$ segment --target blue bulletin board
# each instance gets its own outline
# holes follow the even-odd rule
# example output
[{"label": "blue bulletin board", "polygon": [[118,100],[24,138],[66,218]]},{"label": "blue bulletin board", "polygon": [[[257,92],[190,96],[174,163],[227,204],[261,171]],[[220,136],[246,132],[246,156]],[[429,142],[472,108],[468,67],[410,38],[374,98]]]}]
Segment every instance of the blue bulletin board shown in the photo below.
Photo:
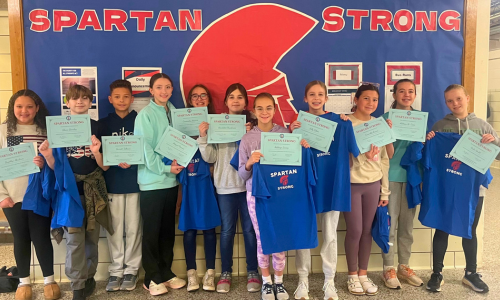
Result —
[{"label": "blue bulletin board", "polygon": [[40,95],[52,114],[61,114],[60,66],[80,66],[97,67],[99,116],[103,117],[113,110],[107,99],[109,85],[113,80],[122,78],[122,67],[159,67],[174,80],[174,93],[171,100],[176,107],[184,107],[184,96],[195,83],[205,84],[213,95],[217,112],[224,112],[223,96],[228,84],[241,82],[252,96],[265,90],[275,96],[286,123],[296,111],[308,108],[303,100],[305,84],[313,80],[325,80],[325,62],[363,62],[363,81],[380,83],[381,94],[380,103],[375,115],[382,115],[384,108],[384,98],[385,62],[423,62],[422,110],[430,112],[429,121],[431,125],[447,113],[442,91],[451,83],[461,83],[461,65],[463,45],[463,0],[370,0],[304,1],[294,0],[265,3],[239,0],[127,1],[110,0],[106,1],[89,0],[85,1],[23,0],[26,62],[28,87]]}]

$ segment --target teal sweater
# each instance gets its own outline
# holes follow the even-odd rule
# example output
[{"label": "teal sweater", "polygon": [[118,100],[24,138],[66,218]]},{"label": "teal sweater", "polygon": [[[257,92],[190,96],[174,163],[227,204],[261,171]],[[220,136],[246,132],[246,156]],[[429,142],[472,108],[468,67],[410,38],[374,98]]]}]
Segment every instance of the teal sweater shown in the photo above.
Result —
[{"label": "teal sweater", "polygon": [[[166,112],[165,107],[157,105],[152,99],[149,105],[145,107],[140,111],[135,120],[134,135],[139,135],[144,136],[144,147],[145,163],[138,166],[138,182],[141,191],[145,191],[163,189],[169,188],[177,186],[176,175],[170,172],[171,167],[164,164],[162,160],[163,156],[154,151],[162,135],[169,125],[169,119]],[[169,111],[176,108],[168,101],[167,106]]]}]

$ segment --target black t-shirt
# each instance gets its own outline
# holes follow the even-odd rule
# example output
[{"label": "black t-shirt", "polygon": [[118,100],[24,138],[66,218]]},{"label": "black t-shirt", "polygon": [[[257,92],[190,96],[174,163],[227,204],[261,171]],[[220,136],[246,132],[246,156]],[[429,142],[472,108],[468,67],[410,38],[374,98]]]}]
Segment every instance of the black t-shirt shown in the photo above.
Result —
[{"label": "black t-shirt", "polygon": [[[85,175],[89,174],[99,167],[90,149],[90,146],[77,146],[73,147],[66,147],[66,152],[70,165],[74,174]],[[91,119],[91,133],[97,137],[100,141],[101,136],[98,122]],[[77,185],[80,195],[83,195],[83,182],[78,182]]]}]

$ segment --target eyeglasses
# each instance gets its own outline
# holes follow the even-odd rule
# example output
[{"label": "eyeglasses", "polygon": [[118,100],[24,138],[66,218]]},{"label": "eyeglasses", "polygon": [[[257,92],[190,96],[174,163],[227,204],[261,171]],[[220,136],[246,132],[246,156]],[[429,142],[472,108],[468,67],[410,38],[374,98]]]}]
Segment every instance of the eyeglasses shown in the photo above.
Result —
[{"label": "eyeglasses", "polygon": [[199,95],[197,94],[192,94],[191,97],[192,100],[198,100],[196,99],[200,98],[204,100],[207,99],[208,95],[205,93],[203,93]]},{"label": "eyeglasses", "polygon": [[371,85],[377,88],[378,89],[380,88],[380,84],[379,83],[365,82],[361,82],[361,85]]}]

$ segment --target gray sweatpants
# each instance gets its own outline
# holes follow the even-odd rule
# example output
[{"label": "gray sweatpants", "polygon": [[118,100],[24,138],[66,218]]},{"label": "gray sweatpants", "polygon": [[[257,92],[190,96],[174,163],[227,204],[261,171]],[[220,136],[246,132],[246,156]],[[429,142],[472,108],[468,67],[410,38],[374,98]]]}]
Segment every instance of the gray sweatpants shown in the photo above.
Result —
[{"label": "gray sweatpants", "polygon": [[[322,259],[322,266],[325,277],[325,281],[333,280],[335,276],[337,263],[337,228],[340,214],[337,210],[320,214],[322,227],[323,243],[320,252]],[[308,276],[311,270],[311,258],[310,249],[296,250],[296,268],[299,275],[299,278],[305,280]]]},{"label": "gray sweatpants", "polygon": [[[79,290],[85,288],[85,281],[95,276],[98,263],[98,247],[100,227],[99,223],[96,223],[95,229],[91,231],[86,231],[86,221],[84,218],[84,223],[79,232],[69,234],[66,227],[65,229],[64,227],[66,239],[66,253],[65,270],[66,276],[70,279],[72,290]],[[84,196],[80,195],[83,204],[84,202]]]},{"label": "gray sweatpants", "polygon": [[[406,183],[396,182],[389,182],[389,188],[391,192],[389,199],[388,209],[391,217],[391,222],[389,242],[394,244],[395,240],[395,232],[397,226],[398,263],[408,265],[411,254],[411,247],[413,243],[413,222],[417,208],[409,209],[405,191],[406,189]],[[391,246],[387,254],[382,253],[384,266],[394,266],[394,246]]]}]

